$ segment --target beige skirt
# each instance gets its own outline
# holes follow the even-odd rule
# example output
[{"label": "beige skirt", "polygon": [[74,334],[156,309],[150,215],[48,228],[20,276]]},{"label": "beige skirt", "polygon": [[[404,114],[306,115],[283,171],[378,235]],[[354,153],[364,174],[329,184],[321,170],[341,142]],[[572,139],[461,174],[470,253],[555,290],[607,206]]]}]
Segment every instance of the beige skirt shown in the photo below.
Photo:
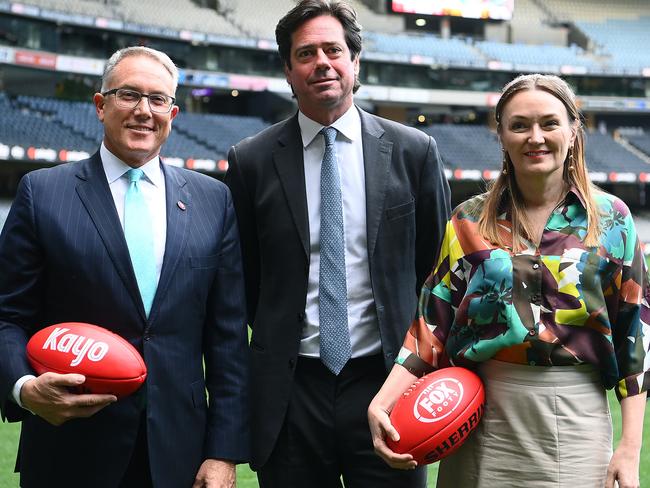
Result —
[{"label": "beige skirt", "polygon": [[518,365],[491,360],[480,365],[478,371],[484,382],[487,403],[483,419],[476,430],[456,453],[440,462],[437,488],[592,488],[604,486],[607,467],[612,454],[612,425],[606,394],[598,373],[593,367],[586,365],[571,367],[542,367]]}]

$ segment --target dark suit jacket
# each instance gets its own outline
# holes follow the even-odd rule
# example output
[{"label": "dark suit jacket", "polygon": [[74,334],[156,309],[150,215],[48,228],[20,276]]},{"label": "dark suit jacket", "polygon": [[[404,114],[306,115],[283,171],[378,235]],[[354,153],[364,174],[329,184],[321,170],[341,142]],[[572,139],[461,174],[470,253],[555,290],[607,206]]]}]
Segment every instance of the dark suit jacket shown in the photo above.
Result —
[{"label": "dark suit jacket", "polygon": [[[233,146],[229,154],[229,169],[225,179],[232,192],[241,234],[250,325],[252,329],[252,384],[252,467],[257,470],[269,457],[283,422],[290,396],[304,318],[309,266],[309,234],[302,145],[297,115]],[[416,311],[419,290],[430,271],[450,211],[449,190],[434,140],[420,131],[360,111],[361,117],[366,184],[367,236],[370,273],[386,368],[390,369]]]},{"label": "dark suit jacket", "polygon": [[[117,487],[131,456],[145,395],[150,463],[155,487],[190,487],[201,462],[208,457],[245,461],[249,455],[247,415],[248,353],[246,339],[243,275],[237,226],[229,190],[222,183],[198,173],[163,165],[166,187],[167,237],[161,276],[149,320],[145,314],[120,223],[98,153],[88,160],[32,172],[24,176],[0,238],[0,395],[3,417],[22,421],[18,463],[22,486]],[[32,372],[24,352],[29,335],[43,326],[71,321],[99,324],[126,338],[142,353],[148,369],[146,390],[112,404],[90,418],[70,420],[57,428],[20,408],[8,398],[16,379]],[[207,403],[206,386],[211,400]]]}]

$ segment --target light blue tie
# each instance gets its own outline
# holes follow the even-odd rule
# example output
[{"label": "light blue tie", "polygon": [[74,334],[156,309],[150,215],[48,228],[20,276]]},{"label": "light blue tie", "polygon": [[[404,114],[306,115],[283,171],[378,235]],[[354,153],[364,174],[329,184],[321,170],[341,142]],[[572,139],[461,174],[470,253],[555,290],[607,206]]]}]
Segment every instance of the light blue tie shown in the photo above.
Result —
[{"label": "light blue tie", "polygon": [[125,173],[130,182],[125,196],[124,215],[124,233],[145,311],[148,317],[150,312],[157,286],[157,277],[154,250],[154,241],[150,214],[145,200],[139,186],[139,181],[145,173],[139,169],[130,169]]},{"label": "light blue tie", "polygon": [[347,306],[347,292],[345,254],[345,238],[340,181],[335,146],[337,130],[331,127],[321,129],[326,145],[321,168],[321,199],[319,304],[320,340],[320,349],[321,361],[337,376],[351,357],[351,347],[348,327]]}]

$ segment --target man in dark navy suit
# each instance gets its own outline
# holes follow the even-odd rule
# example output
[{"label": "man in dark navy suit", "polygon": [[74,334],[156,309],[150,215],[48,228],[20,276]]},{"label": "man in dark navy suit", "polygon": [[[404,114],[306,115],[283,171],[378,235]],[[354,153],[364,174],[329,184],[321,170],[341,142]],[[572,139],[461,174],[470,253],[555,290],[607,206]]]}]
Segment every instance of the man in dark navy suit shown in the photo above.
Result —
[{"label": "man in dark navy suit", "polygon": [[374,452],[367,421],[368,404],[385,380],[415,314],[420,287],[431,270],[450,209],[449,190],[434,139],[420,131],[371,115],[354,105],[353,94],[357,88],[362,39],[355,12],[347,4],[336,0],[303,0],[277,23],[276,38],[286,77],[297,100],[299,113],[232,147],[226,181],[232,192],[242,237],[251,336],[252,372],[252,465],[263,488],[340,487],[342,478],[347,488],[424,487],[426,468],[409,471],[391,470]]},{"label": "man in dark navy suit", "polygon": [[[134,47],[117,51],[106,64],[100,93],[94,95],[97,114],[104,127],[104,139],[99,151],[88,160],[29,173],[22,180],[0,238],[0,404],[4,419],[23,422],[17,463],[22,487],[230,487],[235,485],[235,463],[249,460],[248,417],[248,360],[243,277],[238,231],[230,193],[225,185],[205,175],[161,164],[159,153],[178,111],[174,98],[178,77],[177,69],[165,54],[148,48]],[[145,386],[135,394],[117,401],[113,395],[73,394],[69,388],[84,383],[83,375],[46,373],[35,378],[24,353],[28,338],[42,327],[63,322],[83,322],[101,325],[125,338],[141,352],[149,370]]]}]

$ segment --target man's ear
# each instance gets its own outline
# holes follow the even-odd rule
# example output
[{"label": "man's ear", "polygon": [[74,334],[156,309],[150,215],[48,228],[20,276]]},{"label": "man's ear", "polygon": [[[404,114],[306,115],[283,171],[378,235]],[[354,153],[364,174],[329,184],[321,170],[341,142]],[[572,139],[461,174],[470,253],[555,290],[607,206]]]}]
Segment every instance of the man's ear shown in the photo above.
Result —
[{"label": "man's ear", "polygon": [[95,106],[98,119],[102,122],[103,122],[104,118],[104,114],[105,98],[101,93],[96,93],[93,97],[93,101]]},{"label": "man's ear", "polygon": [[179,106],[175,105],[174,105],[170,113],[170,121],[174,119],[178,114],[180,110]]}]

